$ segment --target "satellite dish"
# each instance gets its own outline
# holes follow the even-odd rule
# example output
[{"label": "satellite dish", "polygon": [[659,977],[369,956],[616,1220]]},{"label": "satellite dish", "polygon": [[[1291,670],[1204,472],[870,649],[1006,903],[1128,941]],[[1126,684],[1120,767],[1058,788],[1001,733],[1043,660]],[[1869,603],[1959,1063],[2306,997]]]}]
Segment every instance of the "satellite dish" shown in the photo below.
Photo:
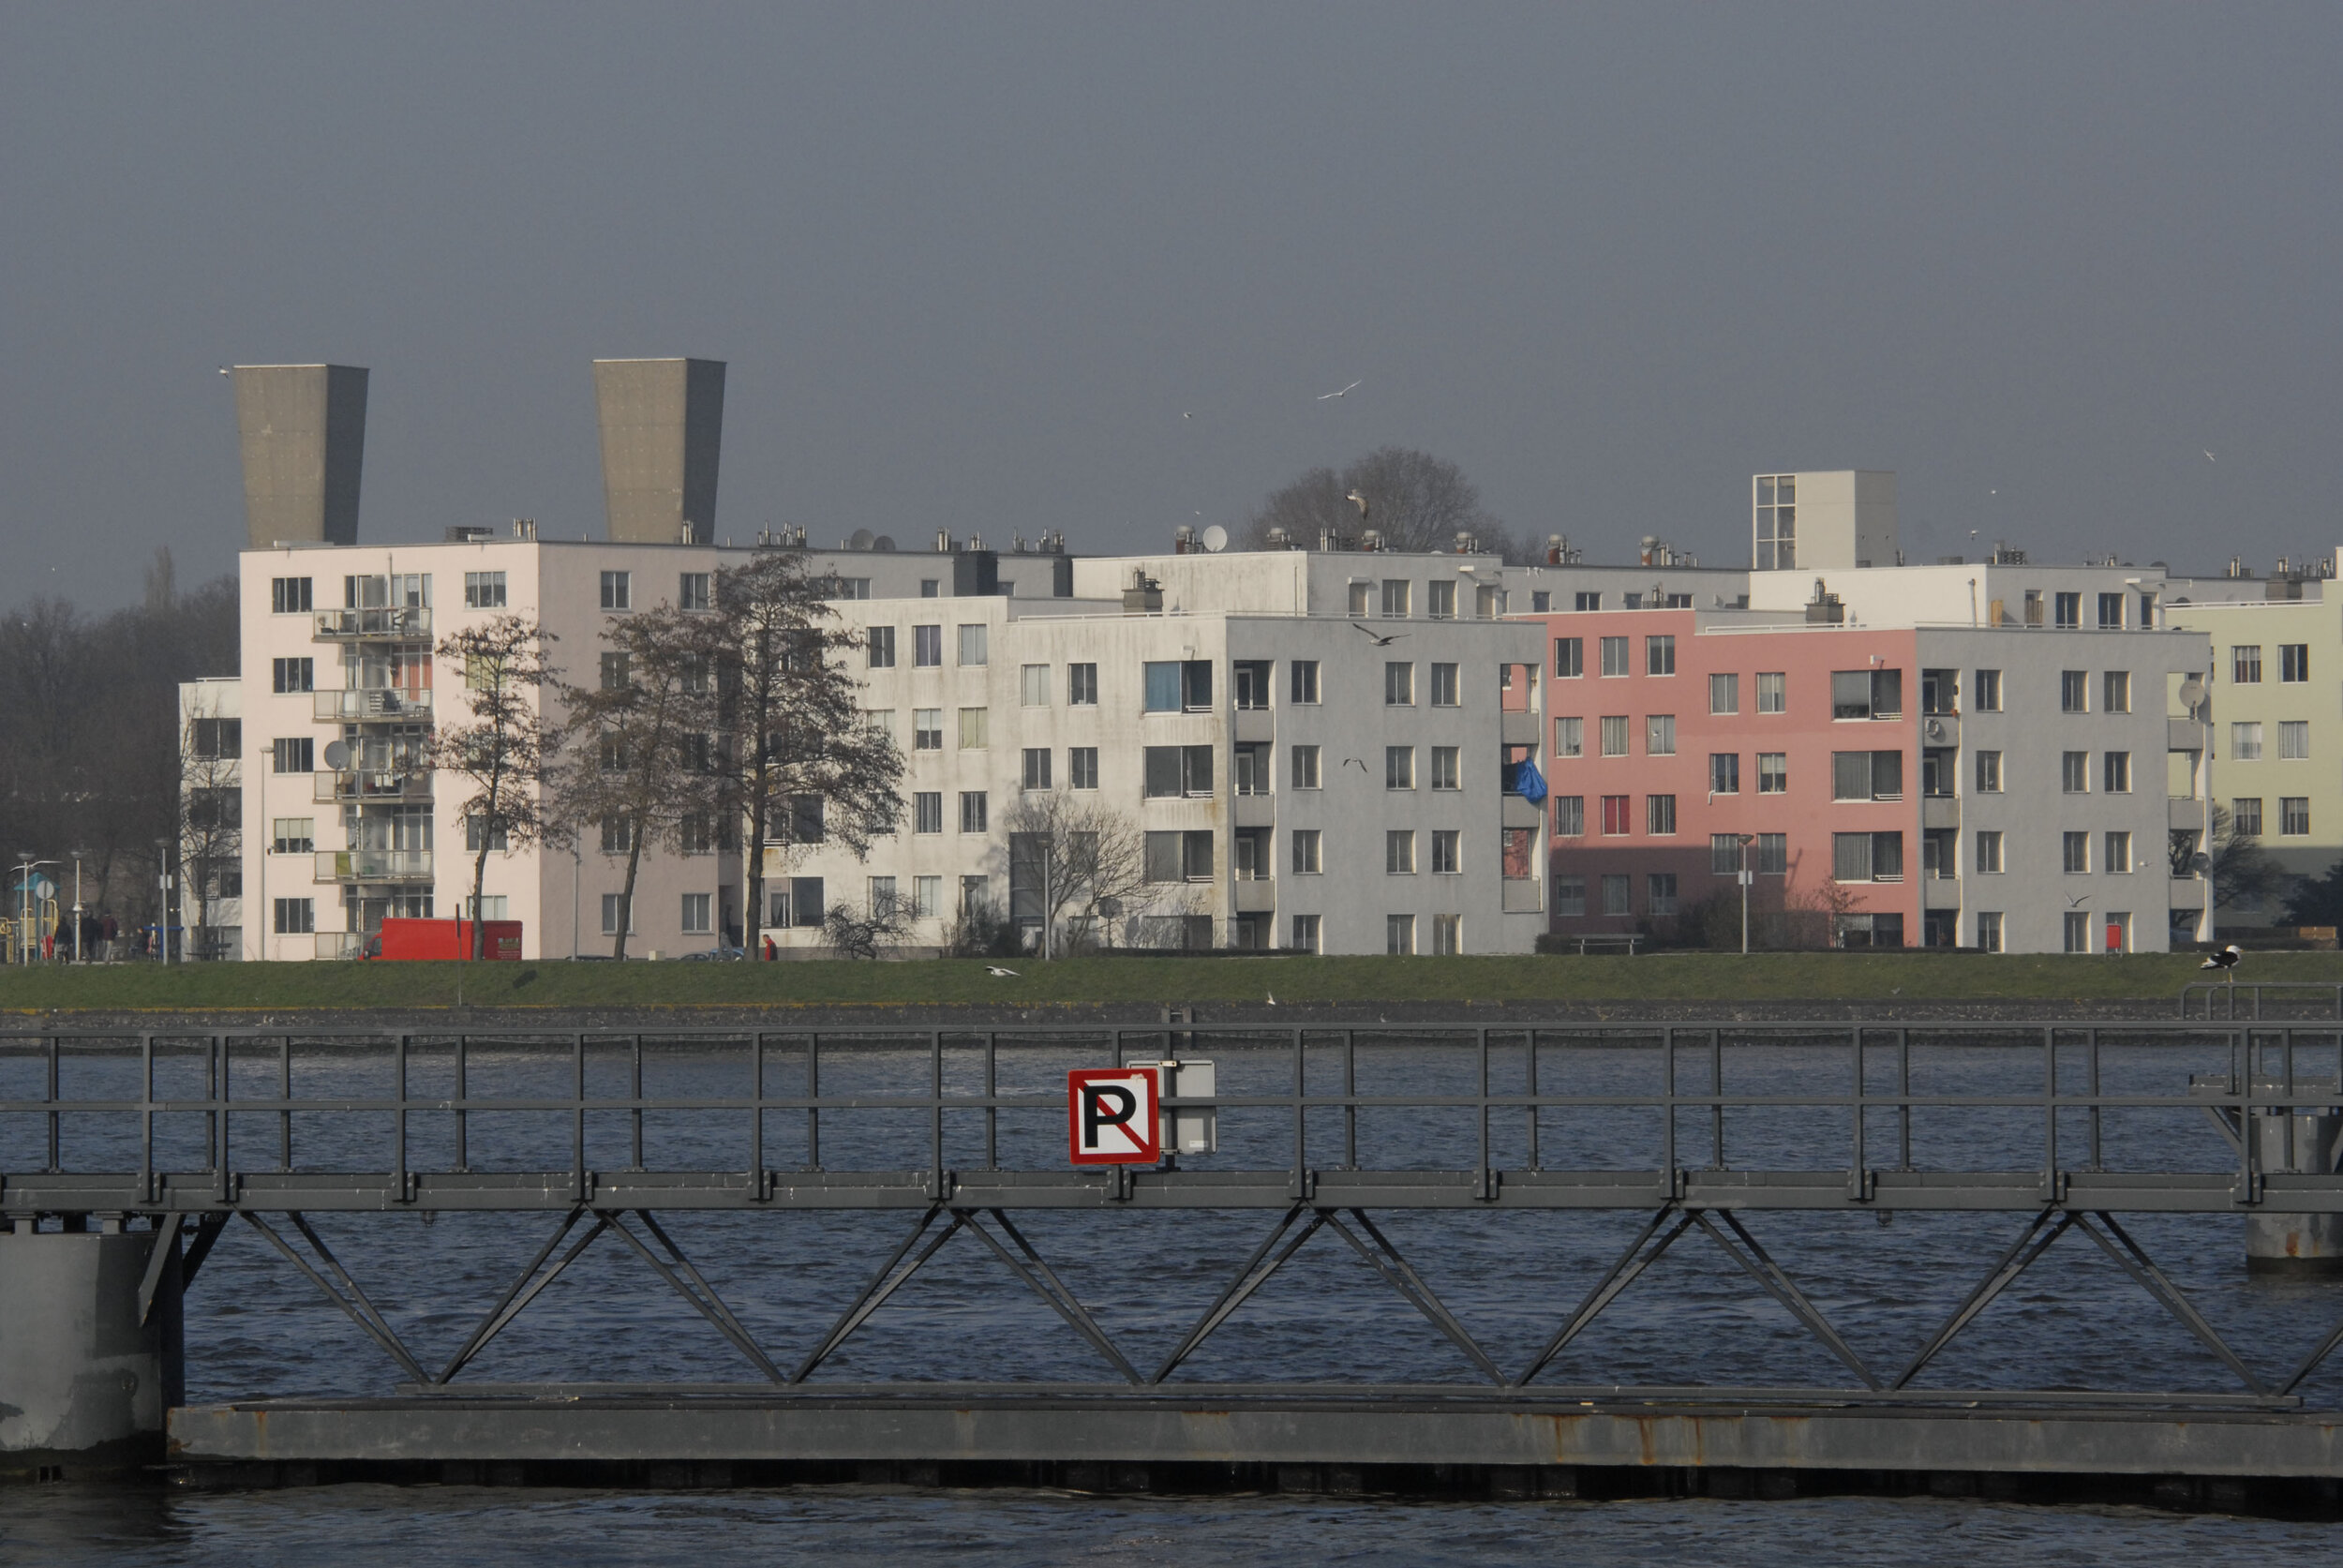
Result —
[{"label": "satellite dish", "polygon": [[350,749],[345,741],[337,739],[327,742],[323,749],[323,758],[330,769],[338,770],[348,768],[350,760]]},{"label": "satellite dish", "polygon": [[873,536],[868,529],[858,529],[849,537],[848,545],[852,550],[866,551],[872,548],[874,541]]},{"label": "satellite dish", "polygon": [[1203,531],[1202,540],[1204,549],[1212,554],[1224,550],[1228,542],[1227,530],[1219,525],[1211,525]]},{"label": "satellite dish", "polygon": [[2200,676],[2191,675],[2183,681],[2178,690],[2179,700],[2193,713],[2204,703],[2206,694],[2205,683]]},{"label": "satellite dish", "polygon": [[897,544],[890,535],[880,534],[873,540],[872,547],[878,552],[891,553],[897,550]]}]

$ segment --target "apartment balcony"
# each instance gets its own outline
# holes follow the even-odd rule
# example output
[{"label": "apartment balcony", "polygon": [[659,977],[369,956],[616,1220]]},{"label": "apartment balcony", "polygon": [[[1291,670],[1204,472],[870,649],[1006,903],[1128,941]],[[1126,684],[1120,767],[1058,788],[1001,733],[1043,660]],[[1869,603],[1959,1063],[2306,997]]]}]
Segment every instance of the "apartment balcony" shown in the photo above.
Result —
[{"label": "apartment balcony", "polygon": [[1501,806],[1500,822],[1503,827],[1543,829],[1545,818],[1542,805],[1519,795],[1511,793],[1500,796]]},{"label": "apartment balcony", "polygon": [[1509,710],[1500,712],[1500,739],[1503,744],[1537,747],[1540,741],[1540,716],[1533,712]]},{"label": "apartment balcony", "polygon": [[1231,797],[1231,825],[1237,828],[1267,828],[1275,825],[1275,797],[1268,792],[1251,793],[1238,793]]},{"label": "apartment balcony", "polygon": [[1960,798],[1948,795],[1926,795],[1921,799],[1921,830],[1957,830],[1961,825]]},{"label": "apartment balcony", "polygon": [[2206,826],[2206,802],[2201,799],[2186,797],[2168,798],[2168,829],[2201,831]]},{"label": "apartment balcony", "polygon": [[321,960],[353,960],[361,957],[365,937],[360,933],[315,933],[313,938],[315,958]]},{"label": "apartment balcony", "polygon": [[406,641],[430,637],[432,630],[432,611],[425,605],[319,611],[314,615],[314,641],[348,641],[379,640]]},{"label": "apartment balcony", "polygon": [[2207,728],[2193,719],[2182,718],[2168,718],[2168,751],[2182,752],[2195,752],[2202,750],[2205,744]]},{"label": "apartment balcony", "polygon": [[1957,748],[1960,744],[1961,724],[1960,716],[1953,714],[1923,714],[1918,722],[1923,745],[1930,747]]},{"label": "apartment balcony", "polygon": [[1243,709],[1232,711],[1231,740],[1239,744],[1266,742],[1275,739],[1275,712],[1268,709]]},{"label": "apartment balcony", "polygon": [[366,690],[320,691],[313,694],[313,718],[319,722],[364,723],[368,722],[429,722],[433,712],[431,690]]},{"label": "apartment balcony", "polygon": [[433,852],[426,850],[358,850],[316,852],[314,881],[322,884],[390,883],[430,882],[433,875]]},{"label": "apartment balcony", "polygon": [[2199,877],[2172,878],[2168,880],[2168,909],[2202,909],[2205,902],[2205,882]]},{"label": "apartment balcony", "polygon": [[1507,913],[1530,913],[1543,910],[1542,883],[1536,877],[1527,878],[1506,878],[1501,881],[1501,911]]},{"label": "apartment balcony", "polygon": [[1959,909],[1962,902],[1961,883],[1956,876],[1925,872],[1918,880],[1922,909],[1929,910]]},{"label": "apartment balcony", "polygon": [[1269,877],[1247,877],[1240,874],[1231,883],[1233,912],[1242,915],[1258,914],[1273,912],[1276,906],[1276,881]]},{"label": "apartment balcony", "polygon": [[380,772],[353,770],[323,771],[313,774],[313,800],[318,803],[401,802],[425,802],[433,798],[431,772],[419,770]]}]

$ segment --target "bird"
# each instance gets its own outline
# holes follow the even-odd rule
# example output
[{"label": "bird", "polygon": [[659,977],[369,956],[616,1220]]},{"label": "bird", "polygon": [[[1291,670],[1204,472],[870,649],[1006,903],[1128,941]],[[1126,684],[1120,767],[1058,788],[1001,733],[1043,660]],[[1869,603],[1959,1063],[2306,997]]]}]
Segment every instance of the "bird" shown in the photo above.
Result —
[{"label": "bird", "polygon": [[2091,896],[2087,893],[2069,899],[2068,907],[2072,908],[2080,906],[2083,903]]},{"label": "bird", "polygon": [[1384,635],[1379,635],[1356,622],[1351,622],[1354,628],[1360,631],[1370,638],[1378,648],[1388,647],[1391,643],[1410,635],[1406,633]]},{"label": "bird", "polygon": [[1363,773],[1368,773],[1368,769],[1366,763],[1361,759],[1354,757],[1345,757],[1342,766],[1358,765],[1361,769]]},{"label": "bird", "polygon": [[1266,997],[1267,1005],[1273,1007],[1279,1006],[1273,993],[1266,993]]},{"label": "bird", "polygon": [[1022,978],[1017,971],[997,965],[988,964],[985,969],[989,976],[995,978]]},{"label": "bird", "polygon": [[1364,382],[1360,381],[1355,381],[1347,386],[1337,391],[1320,396],[1316,400],[1326,400],[1344,397],[1352,390]]},{"label": "bird", "polygon": [[2209,462],[2216,461],[2213,454],[2208,450],[2204,450],[2203,454]]},{"label": "bird", "polygon": [[1192,420],[1192,412],[1186,411],[1183,411],[1182,416],[1183,420]]},{"label": "bird", "polygon": [[2242,960],[2242,950],[2234,945],[2229,945],[2209,954],[2199,967],[2204,970],[2217,970],[2232,977],[2235,969]]},{"label": "bird", "polygon": [[1354,488],[1348,492],[1346,499],[1351,501],[1357,506],[1361,519],[1365,520],[1369,513],[1369,501],[1360,489]]}]

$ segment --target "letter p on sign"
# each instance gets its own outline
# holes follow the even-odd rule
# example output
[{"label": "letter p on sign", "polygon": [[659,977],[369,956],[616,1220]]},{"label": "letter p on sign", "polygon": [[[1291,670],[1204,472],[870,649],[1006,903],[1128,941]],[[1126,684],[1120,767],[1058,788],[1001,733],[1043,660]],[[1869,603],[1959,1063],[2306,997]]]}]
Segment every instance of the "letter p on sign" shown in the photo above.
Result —
[{"label": "letter p on sign", "polygon": [[1152,1164],[1160,1161],[1159,1083],[1157,1068],[1137,1067],[1110,1069],[1081,1069],[1068,1072],[1069,1159],[1074,1165]]}]

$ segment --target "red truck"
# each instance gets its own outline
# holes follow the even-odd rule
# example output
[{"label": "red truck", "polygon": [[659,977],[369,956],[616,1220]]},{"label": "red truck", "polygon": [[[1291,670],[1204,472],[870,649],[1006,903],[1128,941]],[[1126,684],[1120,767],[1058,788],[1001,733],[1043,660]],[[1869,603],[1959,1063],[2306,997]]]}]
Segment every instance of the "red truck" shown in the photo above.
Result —
[{"label": "red truck", "polygon": [[[384,960],[465,960],[473,957],[474,922],[465,919],[391,918],[382,920],[379,939],[379,957]],[[490,919],[481,924],[485,936],[482,953],[487,960],[518,961],[522,953],[522,922]]]}]

